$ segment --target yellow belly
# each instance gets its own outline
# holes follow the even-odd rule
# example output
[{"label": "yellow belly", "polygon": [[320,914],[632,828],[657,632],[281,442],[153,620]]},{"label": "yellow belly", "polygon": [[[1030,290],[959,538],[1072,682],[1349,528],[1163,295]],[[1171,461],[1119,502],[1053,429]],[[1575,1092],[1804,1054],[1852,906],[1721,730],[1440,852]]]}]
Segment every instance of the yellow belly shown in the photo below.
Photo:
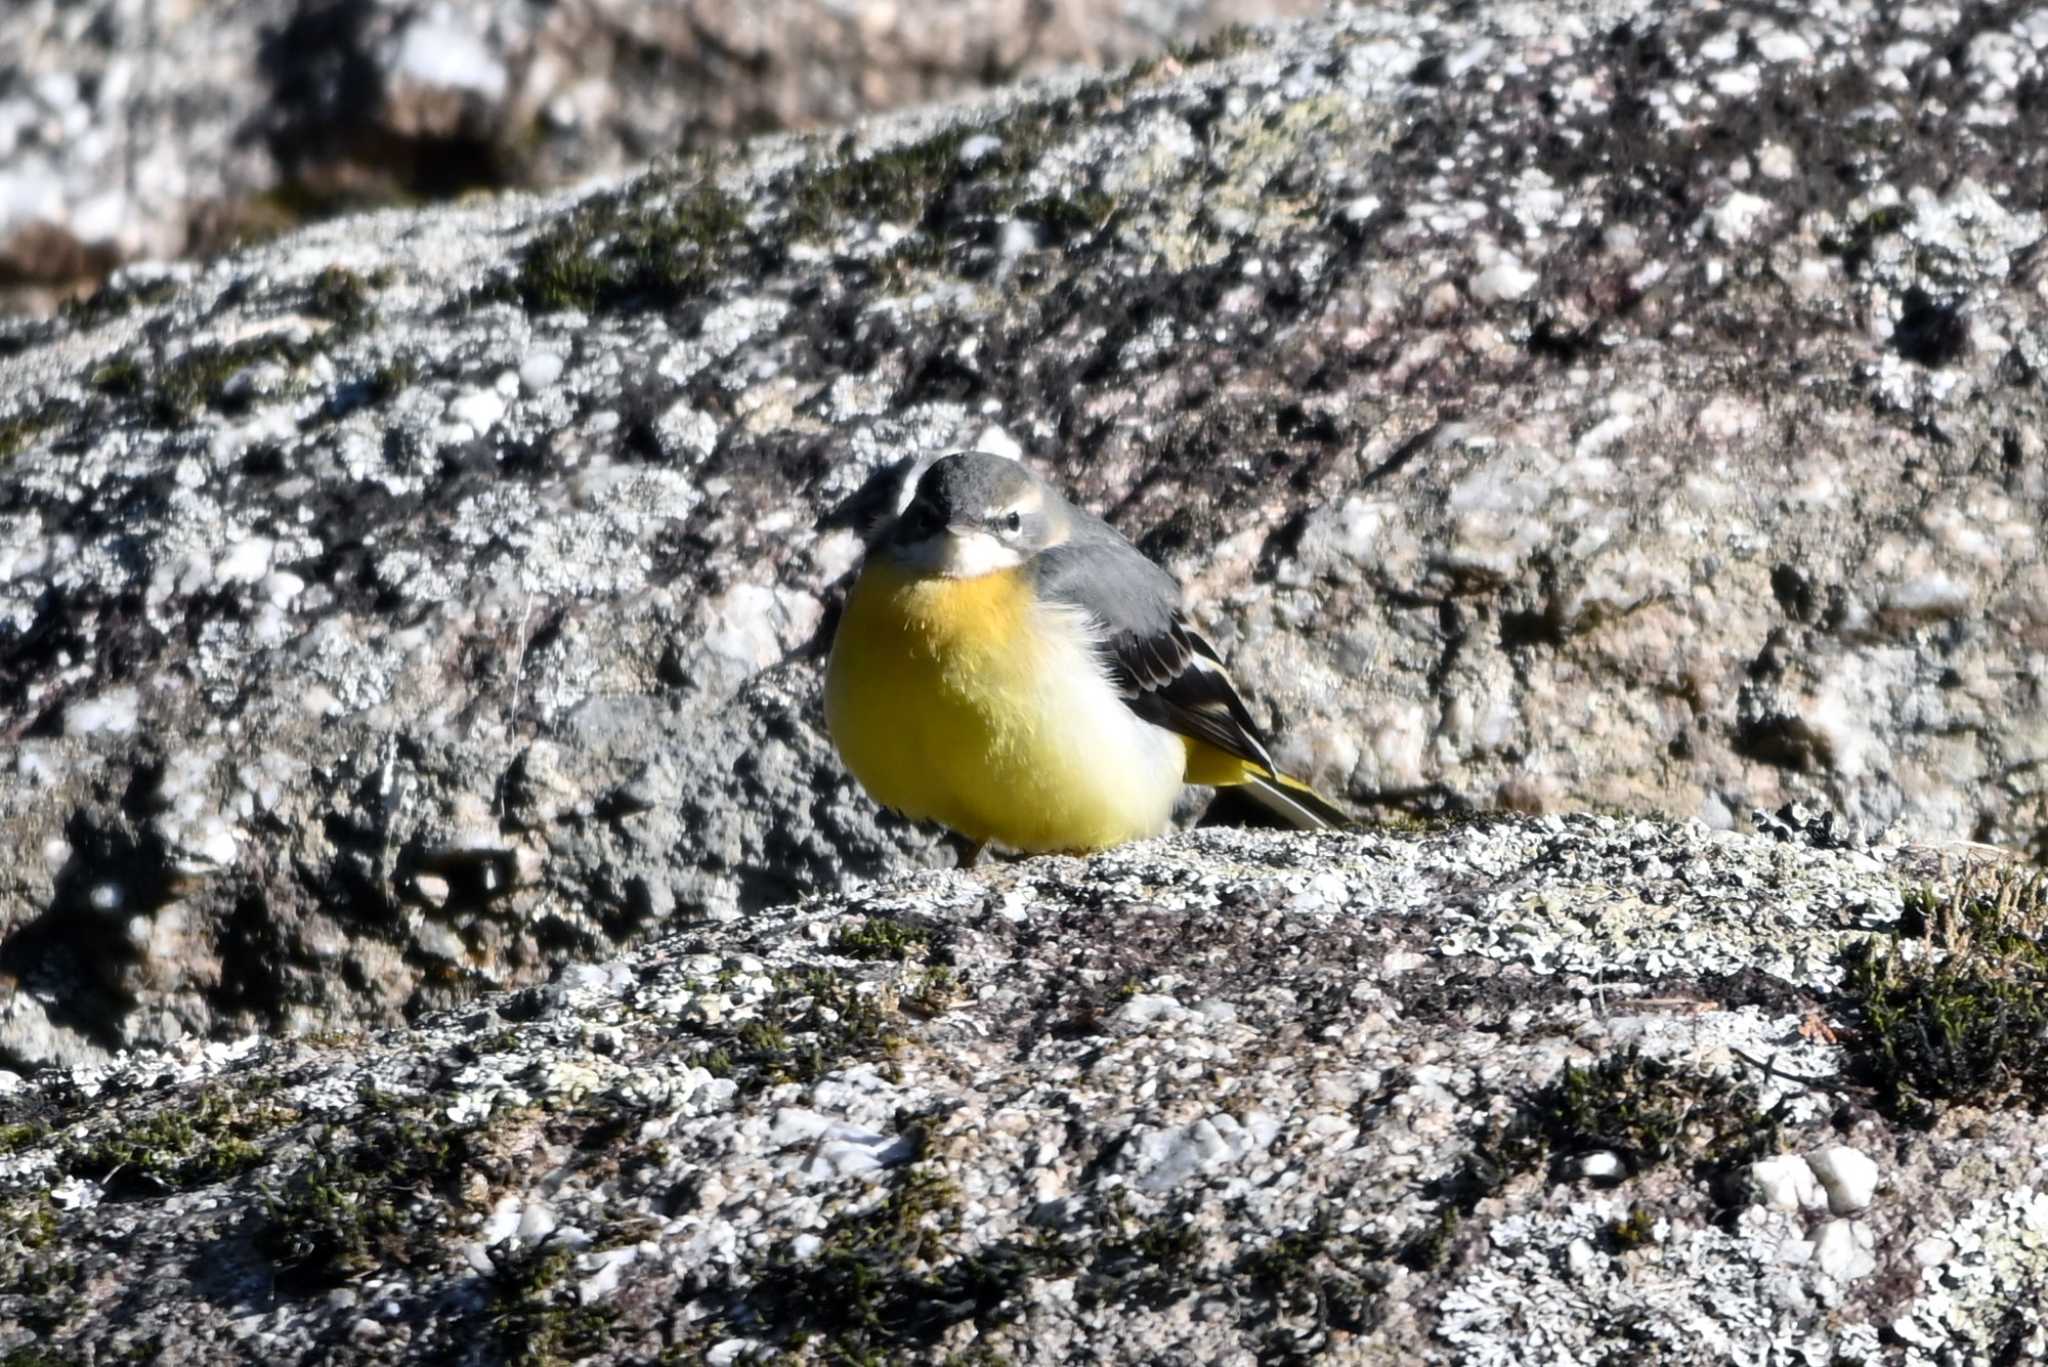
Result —
[{"label": "yellow belly", "polygon": [[1119,700],[1072,618],[1032,601],[1027,580],[1016,570],[967,580],[912,576],[884,561],[870,561],[850,594],[827,669],[826,716],[835,743],[852,773],[875,800],[915,818],[937,821],[969,838],[1033,852],[1091,850],[1158,833],[1166,827],[1188,757],[1182,739],[1140,720]]}]

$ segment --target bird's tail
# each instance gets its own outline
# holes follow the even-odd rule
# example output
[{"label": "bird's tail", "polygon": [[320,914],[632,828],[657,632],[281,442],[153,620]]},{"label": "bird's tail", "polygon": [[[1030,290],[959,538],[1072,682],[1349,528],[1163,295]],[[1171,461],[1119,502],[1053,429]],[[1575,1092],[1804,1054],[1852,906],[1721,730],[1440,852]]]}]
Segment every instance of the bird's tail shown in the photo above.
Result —
[{"label": "bird's tail", "polygon": [[1359,825],[1357,819],[1318,793],[1308,784],[1278,773],[1270,774],[1247,767],[1242,789],[1258,806],[1297,830],[1350,829]]}]

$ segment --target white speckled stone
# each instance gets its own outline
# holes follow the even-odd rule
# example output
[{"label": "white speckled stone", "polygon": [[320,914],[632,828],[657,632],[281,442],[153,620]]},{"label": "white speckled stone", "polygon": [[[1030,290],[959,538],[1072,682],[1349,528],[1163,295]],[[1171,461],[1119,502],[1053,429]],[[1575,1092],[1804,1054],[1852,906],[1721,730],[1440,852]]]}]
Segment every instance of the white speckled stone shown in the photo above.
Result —
[{"label": "white speckled stone", "polygon": [[1808,1156],[1806,1162],[1826,1192],[1829,1209],[1834,1215],[1853,1215],[1867,1208],[1873,1199],[1879,1179],[1879,1170],[1872,1160],[1855,1148],[1836,1144]]},{"label": "white speckled stone", "polygon": [[1840,1282],[1849,1282],[1875,1271],[1874,1241],[1869,1227],[1862,1221],[1833,1218],[1822,1225],[1815,1238],[1814,1265],[1818,1271]]},{"label": "white speckled stone", "polygon": [[564,358],[557,352],[542,349],[531,354],[521,363],[517,372],[520,385],[530,394],[549,389],[561,378],[565,365]]},{"label": "white speckled stone", "polygon": [[1824,1192],[1807,1160],[1797,1155],[1783,1155],[1751,1164],[1750,1173],[1761,1202],[1771,1208],[1784,1211],[1819,1208],[1824,1202]]}]

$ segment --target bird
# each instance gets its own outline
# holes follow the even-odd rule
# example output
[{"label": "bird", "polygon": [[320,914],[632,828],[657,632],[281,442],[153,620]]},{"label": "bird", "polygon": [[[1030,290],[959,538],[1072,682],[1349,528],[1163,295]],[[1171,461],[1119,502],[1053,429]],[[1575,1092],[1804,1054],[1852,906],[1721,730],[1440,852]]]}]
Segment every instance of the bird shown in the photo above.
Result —
[{"label": "bird", "polygon": [[826,671],[824,709],[830,736],[847,767],[873,800],[915,820],[937,822],[967,841],[970,868],[991,843],[1024,854],[1086,854],[1164,831],[1184,783],[1239,787],[1289,827],[1312,830],[1354,825],[1343,810],[1279,768],[1216,648],[1190,624],[1177,581],[1106,522],[1075,506],[1027,466],[1005,456],[970,450],[945,455],[908,474],[908,502],[878,521],[836,627]]}]

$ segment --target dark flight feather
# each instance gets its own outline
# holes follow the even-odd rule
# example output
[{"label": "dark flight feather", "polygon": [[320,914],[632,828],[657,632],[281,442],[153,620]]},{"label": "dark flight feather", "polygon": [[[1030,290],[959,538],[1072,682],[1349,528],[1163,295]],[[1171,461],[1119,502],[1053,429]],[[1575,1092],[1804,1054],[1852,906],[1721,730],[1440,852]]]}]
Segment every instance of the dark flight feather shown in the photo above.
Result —
[{"label": "dark flight feather", "polygon": [[1105,524],[1077,525],[1073,539],[1042,552],[1034,562],[1041,597],[1080,609],[1094,619],[1102,633],[1101,646],[1111,682],[1137,715],[1172,732],[1195,738],[1278,775],[1259,728],[1230,679],[1215,648],[1190,625],[1179,606],[1178,584]]}]

